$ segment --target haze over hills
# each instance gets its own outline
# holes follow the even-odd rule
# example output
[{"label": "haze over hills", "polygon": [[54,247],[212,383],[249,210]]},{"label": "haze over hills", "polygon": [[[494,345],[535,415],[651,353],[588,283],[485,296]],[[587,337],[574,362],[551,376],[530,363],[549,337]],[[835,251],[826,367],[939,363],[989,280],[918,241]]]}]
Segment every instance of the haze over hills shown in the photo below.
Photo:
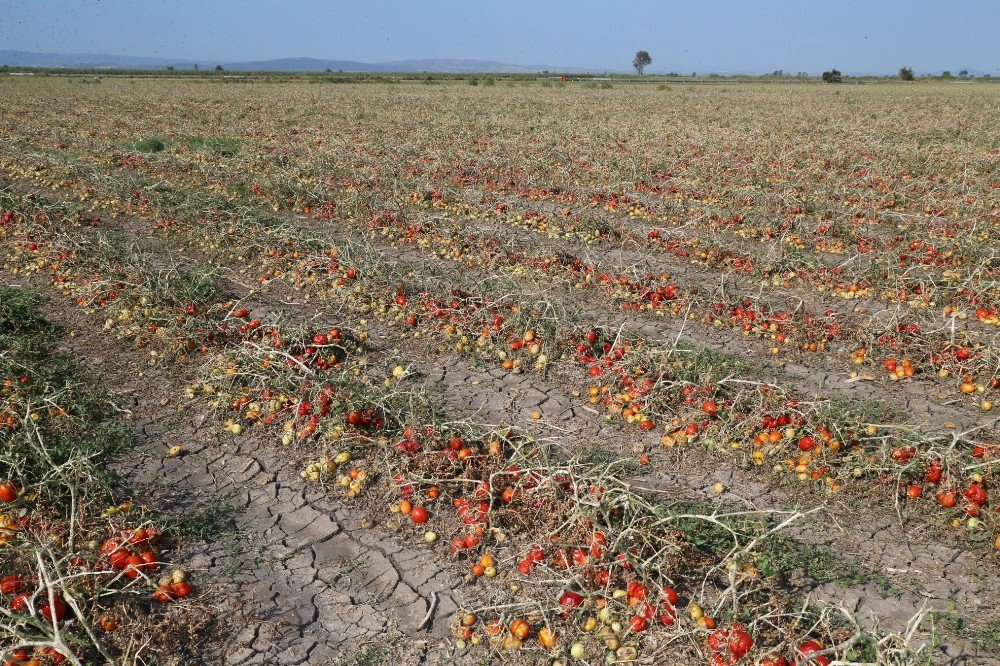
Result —
[{"label": "haze over hills", "polygon": [[[497,73],[501,74],[536,73],[543,71],[573,73],[631,73],[629,68],[601,68],[565,67],[549,65],[521,65],[487,60],[438,58],[401,60],[371,63],[347,60],[335,60],[299,57],[234,62],[117,55],[94,53],[73,53],[63,54],[5,50],[0,50],[0,65],[29,67],[65,68],[148,69],[163,69],[170,66],[185,70],[199,65],[201,69],[209,70],[220,64],[226,71],[247,71],[376,72],[380,73],[395,72],[406,73],[423,72],[469,74],[478,73]],[[956,76],[963,70],[971,77],[981,77],[991,73],[985,70],[968,67],[959,67],[948,70],[942,69],[930,72],[916,72],[922,76],[938,76],[947,71]],[[879,73],[847,71],[847,76],[894,75],[896,71]],[[719,70],[713,73],[725,76],[756,73]],[[692,68],[674,67],[668,71],[691,73]],[[669,70],[650,67],[647,74],[657,74]],[[809,72],[816,76],[820,72]],[[711,72],[698,72],[703,75]]]},{"label": "haze over hills", "polygon": [[344,60],[331,60],[302,57],[240,62],[220,62],[200,60],[144,57],[89,53],[56,54],[6,50],[0,50],[0,65],[34,67],[162,69],[166,67],[189,68],[197,64],[203,69],[211,69],[220,63],[225,70],[240,71],[307,71],[382,72],[500,73],[532,73],[544,71],[579,72],[604,70],[550,66],[527,66],[493,61],[460,59],[417,59],[372,63]]}]

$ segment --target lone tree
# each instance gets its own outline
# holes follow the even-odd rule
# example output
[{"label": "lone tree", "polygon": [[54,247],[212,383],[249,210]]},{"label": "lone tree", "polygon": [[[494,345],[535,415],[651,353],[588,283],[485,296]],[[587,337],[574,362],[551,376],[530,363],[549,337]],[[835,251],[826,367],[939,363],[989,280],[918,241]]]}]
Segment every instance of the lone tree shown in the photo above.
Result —
[{"label": "lone tree", "polygon": [[899,78],[904,81],[914,81],[915,79],[914,74],[912,68],[906,67],[902,67],[899,71]]},{"label": "lone tree", "polygon": [[641,74],[642,76],[644,68],[652,63],[652,59],[648,51],[640,50],[635,55],[633,62],[633,66],[640,76]]},{"label": "lone tree", "polygon": [[213,71],[220,72],[224,71],[223,67],[220,65],[216,65],[215,70]]},{"label": "lone tree", "polygon": [[831,69],[833,70],[823,72],[822,76],[822,80],[827,83],[842,83],[842,75],[840,71],[835,69]]}]

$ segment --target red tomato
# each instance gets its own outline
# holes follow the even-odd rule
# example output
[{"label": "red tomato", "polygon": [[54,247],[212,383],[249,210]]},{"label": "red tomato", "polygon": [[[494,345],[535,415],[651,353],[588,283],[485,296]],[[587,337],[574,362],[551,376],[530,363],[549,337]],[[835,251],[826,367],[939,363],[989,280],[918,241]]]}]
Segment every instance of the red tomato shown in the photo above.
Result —
[{"label": "red tomato", "polygon": [[638,633],[644,631],[647,627],[648,624],[646,618],[640,615],[637,615],[632,617],[629,623],[630,628],[632,632]]},{"label": "red tomato", "polygon": [[[808,656],[824,649],[822,643],[814,640],[810,640],[800,645],[799,650],[799,654],[802,656]],[[831,663],[829,658],[825,656],[815,657],[810,663],[819,665],[820,666],[827,666]]]},{"label": "red tomato", "polygon": [[987,492],[980,483],[972,483],[965,492],[965,496],[970,503],[978,507],[983,506],[987,500]]},{"label": "red tomato", "polygon": [[12,482],[9,481],[0,483],[0,502],[9,503],[14,501],[18,495],[17,489]]},{"label": "red tomato", "polygon": [[946,508],[953,508],[956,504],[956,499],[954,493],[950,491],[943,491],[937,495],[937,501]]},{"label": "red tomato", "polygon": [[186,597],[193,593],[193,588],[191,584],[187,582],[180,582],[172,585],[170,589],[174,597],[181,598]]},{"label": "red tomato", "polygon": [[663,608],[661,613],[656,617],[662,626],[672,626],[676,620],[676,610],[671,606],[667,606]]},{"label": "red tomato", "polygon": [[139,571],[144,565],[142,558],[136,555],[127,556],[124,572],[125,576],[130,579],[134,579],[138,577]]},{"label": "red tomato", "polygon": [[716,630],[711,633],[707,642],[710,649],[716,652],[721,652],[728,649],[729,632],[726,630]]},{"label": "red tomato", "polygon": [[560,597],[558,603],[562,606],[569,608],[576,608],[583,604],[583,597],[575,592],[569,591],[564,591]]},{"label": "red tomato", "polygon": [[737,629],[732,631],[729,637],[728,644],[729,649],[735,657],[741,657],[748,653],[753,648],[753,639],[747,632],[741,629]]},{"label": "red tomato", "polygon": [[19,593],[13,597],[10,603],[10,608],[12,612],[18,613],[25,612],[28,607],[28,601],[31,596],[27,593]]},{"label": "red tomato", "polygon": [[53,615],[57,621],[63,619],[67,612],[68,608],[65,602],[58,596],[53,596],[53,603],[50,605],[46,594],[46,600],[41,604],[40,609],[44,617],[52,622]]},{"label": "red tomato", "polygon": [[604,555],[607,543],[607,537],[602,533],[596,531],[591,540],[591,555],[596,558],[600,558]]},{"label": "red tomato", "polygon": [[143,528],[137,528],[127,539],[130,544],[138,546],[146,543],[151,535]]},{"label": "red tomato", "polygon": [[637,581],[633,581],[628,584],[627,590],[628,596],[636,599],[643,600],[648,596],[648,588]]},{"label": "red tomato", "polygon": [[24,581],[22,576],[16,574],[12,574],[0,578],[0,593],[5,594],[17,594],[22,590]]},{"label": "red tomato", "polygon": [[121,545],[120,541],[116,539],[108,539],[103,542],[100,548],[100,554],[108,555],[115,551],[119,549]]},{"label": "red tomato", "polygon": [[116,570],[124,570],[128,564],[129,555],[127,551],[123,550],[116,550],[106,557],[112,568]]},{"label": "red tomato", "polygon": [[429,518],[428,513],[424,507],[419,506],[414,508],[411,513],[411,518],[413,522],[418,524],[422,524],[427,522]]}]

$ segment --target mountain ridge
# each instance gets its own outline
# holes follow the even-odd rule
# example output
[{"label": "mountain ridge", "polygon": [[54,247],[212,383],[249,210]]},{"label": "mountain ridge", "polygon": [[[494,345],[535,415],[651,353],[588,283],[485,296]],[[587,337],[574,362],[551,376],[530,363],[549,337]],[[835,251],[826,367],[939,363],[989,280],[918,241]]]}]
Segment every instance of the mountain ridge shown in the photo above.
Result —
[{"label": "mountain ridge", "polygon": [[161,69],[166,67],[189,68],[197,64],[206,69],[213,69],[217,64],[229,71],[322,71],[365,72],[418,72],[461,73],[536,73],[544,71],[575,72],[604,71],[582,68],[521,65],[486,60],[434,58],[403,60],[369,63],[357,61],[296,57],[246,61],[199,61],[191,59],[173,59],[157,57],[129,56],[95,53],[72,53],[62,54],[7,50],[0,50],[0,65],[32,67],[77,68]]}]

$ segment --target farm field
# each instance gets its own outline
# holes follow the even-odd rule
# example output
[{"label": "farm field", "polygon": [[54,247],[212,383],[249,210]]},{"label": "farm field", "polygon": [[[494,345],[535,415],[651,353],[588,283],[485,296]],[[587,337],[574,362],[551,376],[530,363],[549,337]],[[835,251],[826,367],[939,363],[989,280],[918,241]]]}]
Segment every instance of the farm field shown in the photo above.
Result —
[{"label": "farm field", "polygon": [[612,86],[525,84],[248,82],[0,77],[0,646],[7,663],[409,664],[1000,664],[1000,87],[989,84]]}]

